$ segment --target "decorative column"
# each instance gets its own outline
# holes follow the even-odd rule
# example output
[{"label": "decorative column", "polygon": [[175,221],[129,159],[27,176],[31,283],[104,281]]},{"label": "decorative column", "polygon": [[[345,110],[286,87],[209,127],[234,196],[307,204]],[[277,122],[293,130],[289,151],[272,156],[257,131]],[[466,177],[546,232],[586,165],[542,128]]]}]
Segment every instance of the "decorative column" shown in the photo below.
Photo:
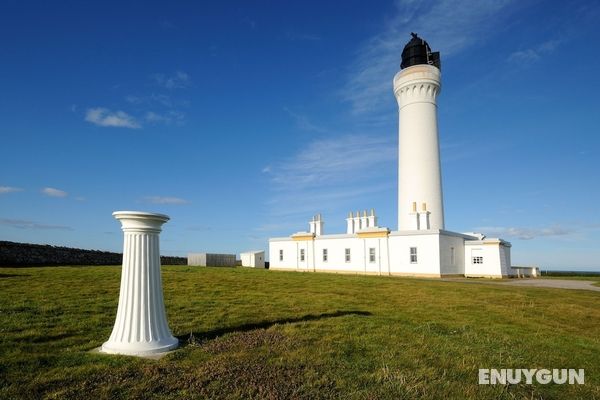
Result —
[{"label": "decorative column", "polygon": [[116,219],[121,221],[124,238],[124,248],[119,303],[114,327],[109,340],[102,345],[101,351],[106,353],[142,356],[155,354],[172,350],[178,346],[178,340],[172,335],[168,326],[164,304],[160,266],[159,235],[162,225],[170,219],[167,215],[132,211],[117,211],[112,214]]}]

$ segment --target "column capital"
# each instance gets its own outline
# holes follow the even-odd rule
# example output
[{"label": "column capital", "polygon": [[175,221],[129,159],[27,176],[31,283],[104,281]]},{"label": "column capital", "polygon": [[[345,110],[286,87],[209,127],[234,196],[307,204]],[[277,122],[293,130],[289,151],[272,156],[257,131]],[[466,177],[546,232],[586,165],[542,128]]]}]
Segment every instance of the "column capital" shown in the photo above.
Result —
[{"label": "column capital", "polygon": [[157,213],[153,213],[137,211],[116,211],[112,214],[114,218],[120,221],[122,225],[122,230],[125,232],[140,232],[157,233],[161,232],[162,225],[170,219],[167,215]]}]

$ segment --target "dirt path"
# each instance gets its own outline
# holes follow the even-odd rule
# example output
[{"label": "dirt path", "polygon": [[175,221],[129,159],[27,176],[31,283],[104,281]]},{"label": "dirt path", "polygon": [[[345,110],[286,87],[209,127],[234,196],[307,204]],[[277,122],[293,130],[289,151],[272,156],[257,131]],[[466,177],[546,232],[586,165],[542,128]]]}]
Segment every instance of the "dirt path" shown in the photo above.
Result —
[{"label": "dirt path", "polygon": [[568,289],[585,290],[600,291],[600,287],[592,285],[596,282],[594,281],[559,279],[509,279],[496,282],[492,282],[497,284],[520,286],[542,287],[557,288]]},{"label": "dirt path", "polygon": [[592,285],[596,282],[595,281],[560,279],[545,279],[541,278],[533,279],[516,278],[508,279],[489,279],[483,278],[479,279],[459,278],[441,278],[445,281],[480,284],[489,284],[515,286],[537,287],[556,288],[562,289],[581,290],[600,291],[600,287]]}]

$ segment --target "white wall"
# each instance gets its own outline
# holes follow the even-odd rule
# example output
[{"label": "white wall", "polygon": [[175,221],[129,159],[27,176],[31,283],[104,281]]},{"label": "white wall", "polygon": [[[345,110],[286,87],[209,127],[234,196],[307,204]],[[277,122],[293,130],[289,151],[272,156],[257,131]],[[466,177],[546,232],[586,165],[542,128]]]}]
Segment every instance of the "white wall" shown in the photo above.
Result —
[{"label": "white wall", "polygon": [[[448,247],[446,258],[450,257],[449,252],[449,243],[455,246],[456,264],[453,268],[448,260],[444,273],[449,274],[461,273],[463,257],[462,238],[447,237],[441,246],[439,232],[428,233],[404,234],[397,232],[392,232],[389,237],[373,237],[361,238],[356,235],[329,235],[317,237],[313,240],[295,241],[290,238],[272,239],[269,244],[270,258],[270,268],[309,271],[353,272],[371,274],[397,274],[431,276],[440,276],[440,246]],[[417,247],[417,263],[411,263],[410,257],[410,247]],[[350,248],[350,262],[345,262],[345,248]],[[375,249],[375,262],[370,261],[370,248]],[[305,261],[300,261],[300,249],[305,249]],[[279,262],[279,249],[284,251],[284,260]],[[327,261],[323,261],[323,249],[327,249],[328,256]]]},{"label": "white wall", "polygon": [[[465,273],[464,243],[465,239],[462,237],[447,235],[440,235],[440,267],[442,275],[464,275]],[[452,257],[452,249],[454,249],[454,257]]]},{"label": "white wall", "polygon": [[[297,242],[292,240],[289,238],[283,238],[279,239],[272,239],[269,243],[269,250],[270,268],[277,268],[294,270],[299,269],[299,260]],[[283,250],[283,260],[280,262],[279,254],[279,250]]]},{"label": "white wall", "polygon": [[[465,275],[472,277],[506,277],[511,274],[510,267],[510,247],[499,242],[489,242],[488,241],[465,241],[464,253],[465,261]],[[483,264],[474,264],[472,258],[476,256],[483,257]]]},{"label": "white wall", "polygon": [[[329,270],[335,272],[364,272],[364,249],[362,244],[362,240],[358,239],[355,235],[345,236],[340,235],[340,237],[329,238],[322,236],[315,239],[316,265],[316,270]],[[350,262],[345,262],[345,249],[350,248]],[[323,261],[323,249],[328,249],[328,262]]]},{"label": "white wall", "polygon": [[264,256],[264,252],[260,251],[261,252],[246,252],[240,254],[241,262],[243,267],[261,268],[265,268]]},{"label": "white wall", "polygon": [[[399,234],[399,232],[391,232],[389,238],[390,260],[390,274],[399,274],[429,276],[440,276],[439,244],[439,234],[435,233],[427,234]],[[411,264],[410,255],[410,247],[417,247],[417,262]]]},{"label": "white wall", "polygon": [[[495,239],[477,240],[468,240],[462,235],[446,231],[393,231],[386,237],[360,237],[356,235],[325,235],[316,237],[312,240],[295,241],[291,238],[281,238],[271,239],[269,244],[270,264],[271,269],[285,269],[303,271],[316,271],[349,272],[368,274],[428,276],[435,277],[447,275],[462,275],[474,277],[505,277],[512,274],[510,267],[510,244]],[[417,247],[417,263],[411,263],[410,255],[410,247]],[[375,248],[375,262],[369,262],[369,248]],[[475,255],[483,257],[483,264],[472,264]],[[345,262],[345,248],[350,248],[351,262]],[[328,249],[328,260],[323,262],[323,249]],[[304,262],[300,258],[300,248],[306,252]],[[284,261],[279,260],[279,249],[284,251]],[[452,248],[454,248],[454,264],[452,260]]]},{"label": "white wall", "polygon": [[540,276],[540,272],[538,267],[522,266],[517,266],[511,268],[513,276],[518,277],[525,278],[536,277]]}]

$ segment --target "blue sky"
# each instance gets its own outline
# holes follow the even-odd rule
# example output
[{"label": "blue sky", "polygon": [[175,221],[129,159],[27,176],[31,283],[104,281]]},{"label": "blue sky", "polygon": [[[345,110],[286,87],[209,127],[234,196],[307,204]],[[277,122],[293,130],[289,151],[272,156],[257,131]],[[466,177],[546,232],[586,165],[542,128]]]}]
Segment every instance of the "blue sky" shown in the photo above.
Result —
[{"label": "blue sky", "polygon": [[348,211],[375,208],[381,225],[397,229],[397,107],[392,91],[392,78],[399,68],[401,50],[415,30],[442,54],[443,89],[438,104],[446,220],[446,228],[456,231],[481,231],[513,242],[513,264],[537,264],[545,268],[600,269],[600,178],[600,103],[597,98],[600,90],[600,4],[588,1],[404,1],[388,2],[336,1],[268,2],[49,2],[3,1],[0,7],[0,239],[117,251],[123,246],[119,223],[110,216],[114,210],[145,210],[165,213],[172,217],[161,235],[162,254],[183,255],[191,251],[232,252],[267,248],[268,238],[307,229],[308,218],[321,211],[327,233],[343,233]]}]

